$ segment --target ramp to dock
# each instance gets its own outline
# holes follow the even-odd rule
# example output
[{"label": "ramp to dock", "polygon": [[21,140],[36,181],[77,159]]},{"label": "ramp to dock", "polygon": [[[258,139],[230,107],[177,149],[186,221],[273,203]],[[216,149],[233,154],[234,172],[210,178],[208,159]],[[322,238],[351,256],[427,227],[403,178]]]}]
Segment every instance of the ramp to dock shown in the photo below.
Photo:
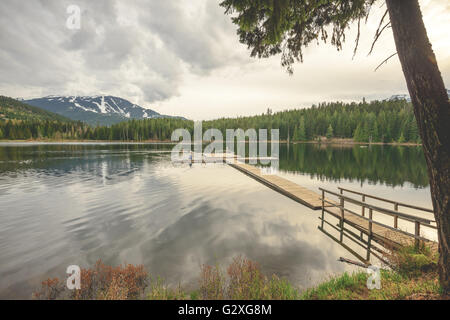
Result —
[{"label": "ramp to dock", "polygon": [[[321,221],[324,221],[324,214],[327,213],[340,220],[342,231],[345,223],[361,232],[361,238],[364,233],[370,238],[379,243],[397,246],[401,246],[418,245],[422,242],[433,248],[437,247],[437,243],[421,236],[421,228],[425,227],[427,228],[436,229],[436,222],[430,219],[397,211],[399,206],[408,207],[427,212],[432,212],[432,210],[376,197],[366,194],[346,189],[339,188],[340,193],[335,192],[321,188],[319,188],[322,192],[323,204]],[[380,201],[388,202],[395,205],[393,210],[367,203],[365,198],[374,198]],[[406,221],[415,225],[415,232],[411,233],[400,229],[398,226],[398,219]],[[393,226],[375,220],[373,217],[374,212],[393,218]],[[343,191],[361,195],[363,199],[359,200],[343,195]],[[339,204],[336,206],[336,201],[330,202],[328,195],[339,199]],[[348,204],[352,204],[357,210],[346,207]],[[334,205],[326,207],[326,203]]]},{"label": "ramp to dock", "polygon": [[[397,230],[393,230],[384,226],[373,223],[372,228],[372,235],[375,241],[381,243],[389,243],[406,246],[414,244],[414,237],[401,232]],[[369,234],[370,230],[370,222],[362,217],[357,216],[352,214],[348,210],[344,210],[344,222],[365,234]],[[325,211],[333,216],[338,219],[341,219],[341,209],[334,207],[332,208],[326,208]]]}]

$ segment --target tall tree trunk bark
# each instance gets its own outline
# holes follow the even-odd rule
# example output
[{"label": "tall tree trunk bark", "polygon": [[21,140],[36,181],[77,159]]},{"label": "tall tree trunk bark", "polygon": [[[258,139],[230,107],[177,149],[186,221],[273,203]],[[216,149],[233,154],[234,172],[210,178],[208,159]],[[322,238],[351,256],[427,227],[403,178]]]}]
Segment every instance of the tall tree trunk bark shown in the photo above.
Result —
[{"label": "tall tree trunk bark", "polygon": [[423,148],[428,168],[431,193],[434,209],[434,213],[438,229],[439,251],[439,269],[440,281],[446,295],[450,293],[449,275],[450,271],[449,249],[450,239],[450,215],[449,208],[450,174],[450,103],[439,68],[425,29],[418,0],[386,0],[397,50],[414,108],[415,114],[423,144]]}]

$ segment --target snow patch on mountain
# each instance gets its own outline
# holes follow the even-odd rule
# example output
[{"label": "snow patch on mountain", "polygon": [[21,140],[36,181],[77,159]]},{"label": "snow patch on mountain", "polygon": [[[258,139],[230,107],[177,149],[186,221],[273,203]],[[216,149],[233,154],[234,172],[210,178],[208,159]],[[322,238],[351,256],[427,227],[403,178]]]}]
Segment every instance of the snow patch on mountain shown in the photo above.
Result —
[{"label": "snow patch on mountain", "polygon": [[111,124],[132,119],[171,118],[168,116],[162,115],[155,111],[150,109],[144,108],[120,97],[110,96],[54,96],[54,95],[36,99],[27,100],[26,103],[67,117],[76,120],[84,121],[93,124]]},{"label": "snow patch on mountain", "polygon": [[84,110],[84,111],[97,113],[97,111],[95,110],[90,109],[86,108],[79,104],[75,102],[74,105],[79,108]]},{"label": "snow patch on mountain", "polygon": [[[392,96],[388,99],[386,100],[390,101],[405,100],[408,102],[411,102],[411,99],[409,95],[407,94],[397,94]],[[450,100],[450,90],[448,89],[446,89],[447,94]]]}]

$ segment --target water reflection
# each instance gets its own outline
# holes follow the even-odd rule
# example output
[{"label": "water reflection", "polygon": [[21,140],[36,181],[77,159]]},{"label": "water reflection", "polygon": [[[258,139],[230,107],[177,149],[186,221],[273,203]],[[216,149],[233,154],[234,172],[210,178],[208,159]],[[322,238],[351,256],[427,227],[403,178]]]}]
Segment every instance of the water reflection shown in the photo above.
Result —
[{"label": "water reflection", "polygon": [[[99,258],[108,264],[143,263],[150,274],[164,276],[171,285],[182,284],[188,287],[196,286],[200,265],[207,263],[227,264],[234,256],[241,254],[259,262],[265,272],[285,276],[302,290],[333,274],[354,268],[336,261],[340,256],[349,256],[346,250],[317,230],[318,213],[310,210],[262,185],[230,167],[221,164],[195,165],[172,165],[168,152],[172,146],[162,145],[92,145],[39,145],[0,146],[0,298],[29,298],[32,290],[45,278],[58,276],[63,279],[66,266],[76,264],[85,267],[92,266]],[[315,152],[324,155],[322,149],[291,146],[289,155],[282,156],[281,169],[307,173],[313,164],[294,165],[295,154],[308,158]],[[339,149],[331,152],[333,158],[341,158]],[[403,181],[414,179],[406,175],[407,171],[403,171]]]},{"label": "water reflection", "polygon": [[372,238],[369,234],[347,223],[343,222],[339,219],[325,212],[321,217],[318,229],[324,234],[347,250],[351,255],[357,259],[354,264],[361,263],[366,266],[373,265],[382,266],[388,266],[389,264],[386,258],[388,251],[384,242],[378,242],[376,238]]},{"label": "water reflection", "polygon": [[360,182],[381,183],[392,186],[402,186],[407,182],[412,184],[416,187],[427,187],[429,183],[426,164],[421,147],[390,146],[374,145],[369,147],[356,145],[355,146],[347,145],[338,146],[309,144],[295,144],[287,145],[280,145],[280,169],[287,172],[309,174],[318,179],[330,181],[353,180]]}]

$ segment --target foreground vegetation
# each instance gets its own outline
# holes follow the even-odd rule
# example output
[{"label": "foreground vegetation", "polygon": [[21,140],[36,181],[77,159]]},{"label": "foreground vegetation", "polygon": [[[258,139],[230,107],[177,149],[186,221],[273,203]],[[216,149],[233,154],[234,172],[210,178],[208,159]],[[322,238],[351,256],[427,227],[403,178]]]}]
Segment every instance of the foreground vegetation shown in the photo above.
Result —
[{"label": "foreground vegetation", "polygon": [[219,265],[214,266],[202,265],[198,289],[188,293],[179,286],[175,288],[171,288],[166,285],[163,279],[150,277],[142,265],[136,266],[131,265],[115,267],[106,266],[99,260],[93,269],[81,269],[81,290],[70,291],[66,288],[65,283],[57,278],[44,281],[40,290],[33,293],[33,299],[64,299],[87,300],[93,299],[106,300],[144,299],[159,300],[192,300],[241,299],[248,300],[259,299],[272,300],[277,299],[288,300],[300,298],[299,292],[286,281],[275,276],[268,278],[262,274],[258,265],[250,260],[240,257],[236,257],[225,272]]},{"label": "foreground vegetation", "polygon": [[405,247],[385,257],[390,261],[392,269],[381,269],[381,288],[370,290],[367,287],[367,282],[369,275],[365,272],[358,272],[351,274],[345,273],[340,276],[323,283],[316,287],[308,290],[302,294],[302,299],[313,300],[386,300],[409,299],[448,299],[444,296],[443,298],[437,270],[438,254],[434,251],[423,245],[417,249],[413,246]]},{"label": "foreground vegetation", "polygon": [[413,247],[405,247],[389,257],[395,270],[381,270],[381,289],[368,290],[367,285],[368,274],[364,271],[351,274],[345,273],[338,277],[334,278],[302,293],[287,281],[276,276],[268,277],[263,274],[257,264],[245,258],[236,257],[225,271],[218,265],[214,266],[202,265],[197,291],[186,292],[181,286],[173,288],[166,285],[162,279],[150,277],[142,266],[121,266],[113,268],[104,265],[100,260],[93,269],[82,269],[81,276],[81,290],[70,291],[66,289],[65,284],[57,279],[48,279],[42,283],[42,288],[33,294],[34,299],[73,299],[77,300],[104,299],[116,300],[121,299],[182,300],[311,300],[382,299],[386,300],[395,299],[445,299],[449,297],[442,297],[437,272],[437,254],[423,246],[417,249]]},{"label": "foreground vegetation", "polygon": [[[212,128],[218,128],[226,137],[226,129],[280,129],[280,139],[284,141],[308,141],[326,138],[352,139],[358,142],[407,143],[420,143],[417,126],[411,104],[401,99],[400,101],[380,101],[344,104],[340,102],[323,104],[306,109],[294,110],[278,112],[273,114],[270,109],[264,114],[256,116],[233,118],[225,118],[203,122],[203,131]],[[0,139],[17,140],[26,139],[84,140],[127,141],[170,140],[172,132],[176,129],[184,128],[193,133],[194,125],[193,121],[171,118],[132,120],[109,126],[90,126],[82,122],[64,121],[56,114],[54,118],[48,117],[49,111],[41,111],[46,113],[47,117],[35,117],[31,115],[23,116],[22,109],[34,108],[10,98],[0,97]]]}]

